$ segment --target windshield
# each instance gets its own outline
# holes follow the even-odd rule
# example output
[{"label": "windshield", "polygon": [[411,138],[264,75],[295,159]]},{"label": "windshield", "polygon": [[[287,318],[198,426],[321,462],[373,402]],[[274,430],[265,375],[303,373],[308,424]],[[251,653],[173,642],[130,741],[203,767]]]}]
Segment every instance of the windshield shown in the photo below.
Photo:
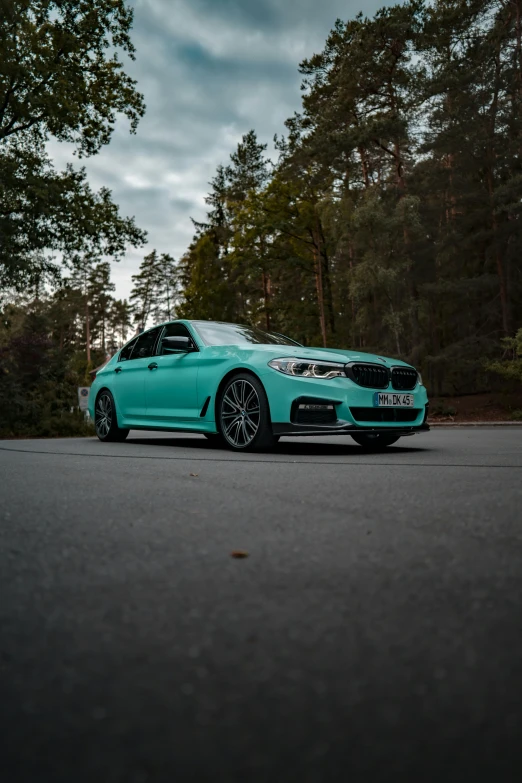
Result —
[{"label": "windshield", "polygon": [[205,343],[210,346],[225,345],[252,344],[270,344],[291,345],[295,346],[300,344],[293,340],[282,335],[274,333],[269,333],[254,327],[226,323],[197,321],[191,323]]}]

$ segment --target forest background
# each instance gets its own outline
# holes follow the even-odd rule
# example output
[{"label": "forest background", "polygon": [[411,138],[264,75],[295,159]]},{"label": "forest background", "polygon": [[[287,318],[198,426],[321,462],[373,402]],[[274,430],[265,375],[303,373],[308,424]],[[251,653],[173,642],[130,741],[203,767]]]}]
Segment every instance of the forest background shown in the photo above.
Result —
[{"label": "forest background", "polygon": [[91,430],[77,409],[77,386],[89,383],[89,373],[142,327],[177,317],[236,321],[284,333],[306,345],[347,347],[394,356],[418,366],[440,413],[452,413],[442,396],[504,394],[507,418],[522,418],[522,35],[522,0],[446,0],[405,3],[336,23],[321,51],[300,63],[303,108],[286,122],[286,135],[274,137],[275,157],[249,130],[209,183],[206,221],[194,223],[194,239],[180,260],[154,250],[144,257],[129,300],[115,299],[110,267],[131,247],[144,246],[147,237],[132,219],[122,217],[107,188],[94,193],[81,166],[56,171],[44,147],[49,137],[74,143],[79,157],[94,155],[109,142],[118,115],[126,116],[134,133],[145,110],[143,98],[115,51],[133,57],[131,9],[121,0],[0,0],[0,434],[4,436],[86,434]]}]

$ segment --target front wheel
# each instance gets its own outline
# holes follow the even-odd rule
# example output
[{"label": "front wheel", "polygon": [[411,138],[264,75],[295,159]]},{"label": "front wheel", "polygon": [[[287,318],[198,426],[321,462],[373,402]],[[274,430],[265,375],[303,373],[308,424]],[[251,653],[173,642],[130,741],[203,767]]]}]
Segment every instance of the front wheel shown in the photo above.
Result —
[{"label": "front wheel", "polygon": [[265,391],[261,383],[255,376],[244,373],[236,373],[228,382],[219,396],[217,403],[217,417],[220,433],[226,445],[231,449],[237,451],[246,451],[270,449],[276,445],[278,438],[273,434],[271,425],[268,401]]},{"label": "front wheel", "polygon": [[116,408],[113,396],[109,390],[103,390],[97,397],[95,405],[95,430],[98,437],[101,441],[108,442],[116,442],[125,440],[129,433],[129,429],[119,428],[117,420]]},{"label": "front wheel", "polygon": [[352,434],[351,436],[355,442],[368,451],[379,451],[393,444],[398,441],[400,436],[390,435],[375,433],[368,433],[366,434]]}]

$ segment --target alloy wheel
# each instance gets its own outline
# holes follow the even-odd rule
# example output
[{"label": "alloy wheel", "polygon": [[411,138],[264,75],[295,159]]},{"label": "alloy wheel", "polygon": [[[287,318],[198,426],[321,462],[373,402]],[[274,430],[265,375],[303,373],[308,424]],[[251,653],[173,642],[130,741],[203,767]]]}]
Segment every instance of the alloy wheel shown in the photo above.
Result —
[{"label": "alloy wheel", "polygon": [[111,429],[113,413],[112,408],[112,401],[108,394],[101,394],[97,401],[95,415],[95,425],[98,436],[103,439],[107,437]]},{"label": "alloy wheel", "polygon": [[260,421],[260,402],[258,394],[255,388],[249,381],[242,379],[236,379],[226,389],[222,397],[220,414],[222,434],[231,445],[236,448],[245,448],[252,442],[258,432]]}]

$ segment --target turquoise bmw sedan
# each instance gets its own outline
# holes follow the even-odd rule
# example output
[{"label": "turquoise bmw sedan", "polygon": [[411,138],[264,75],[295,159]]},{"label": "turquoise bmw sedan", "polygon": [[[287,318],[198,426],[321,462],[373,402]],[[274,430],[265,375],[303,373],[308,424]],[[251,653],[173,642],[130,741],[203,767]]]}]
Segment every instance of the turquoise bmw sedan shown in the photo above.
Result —
[{"label": "turquoise bmw sedan", "polygon": [[270,449],[281,436],[349,435],[364,449],[377,450],[392,445],[401,437],[428,430],[427,420],[428,402],[426,389],[417,370],[402,361],[346,349],[316,348],[305,347],[287,337],[248,326],[221,322],[190,320],[176,320],[150,329],[133,338],[96,374],[89,398],[89,409],[99,439],[103,441],[123,441],[131,429],[201,433],[214,443],[239,451]]}]

